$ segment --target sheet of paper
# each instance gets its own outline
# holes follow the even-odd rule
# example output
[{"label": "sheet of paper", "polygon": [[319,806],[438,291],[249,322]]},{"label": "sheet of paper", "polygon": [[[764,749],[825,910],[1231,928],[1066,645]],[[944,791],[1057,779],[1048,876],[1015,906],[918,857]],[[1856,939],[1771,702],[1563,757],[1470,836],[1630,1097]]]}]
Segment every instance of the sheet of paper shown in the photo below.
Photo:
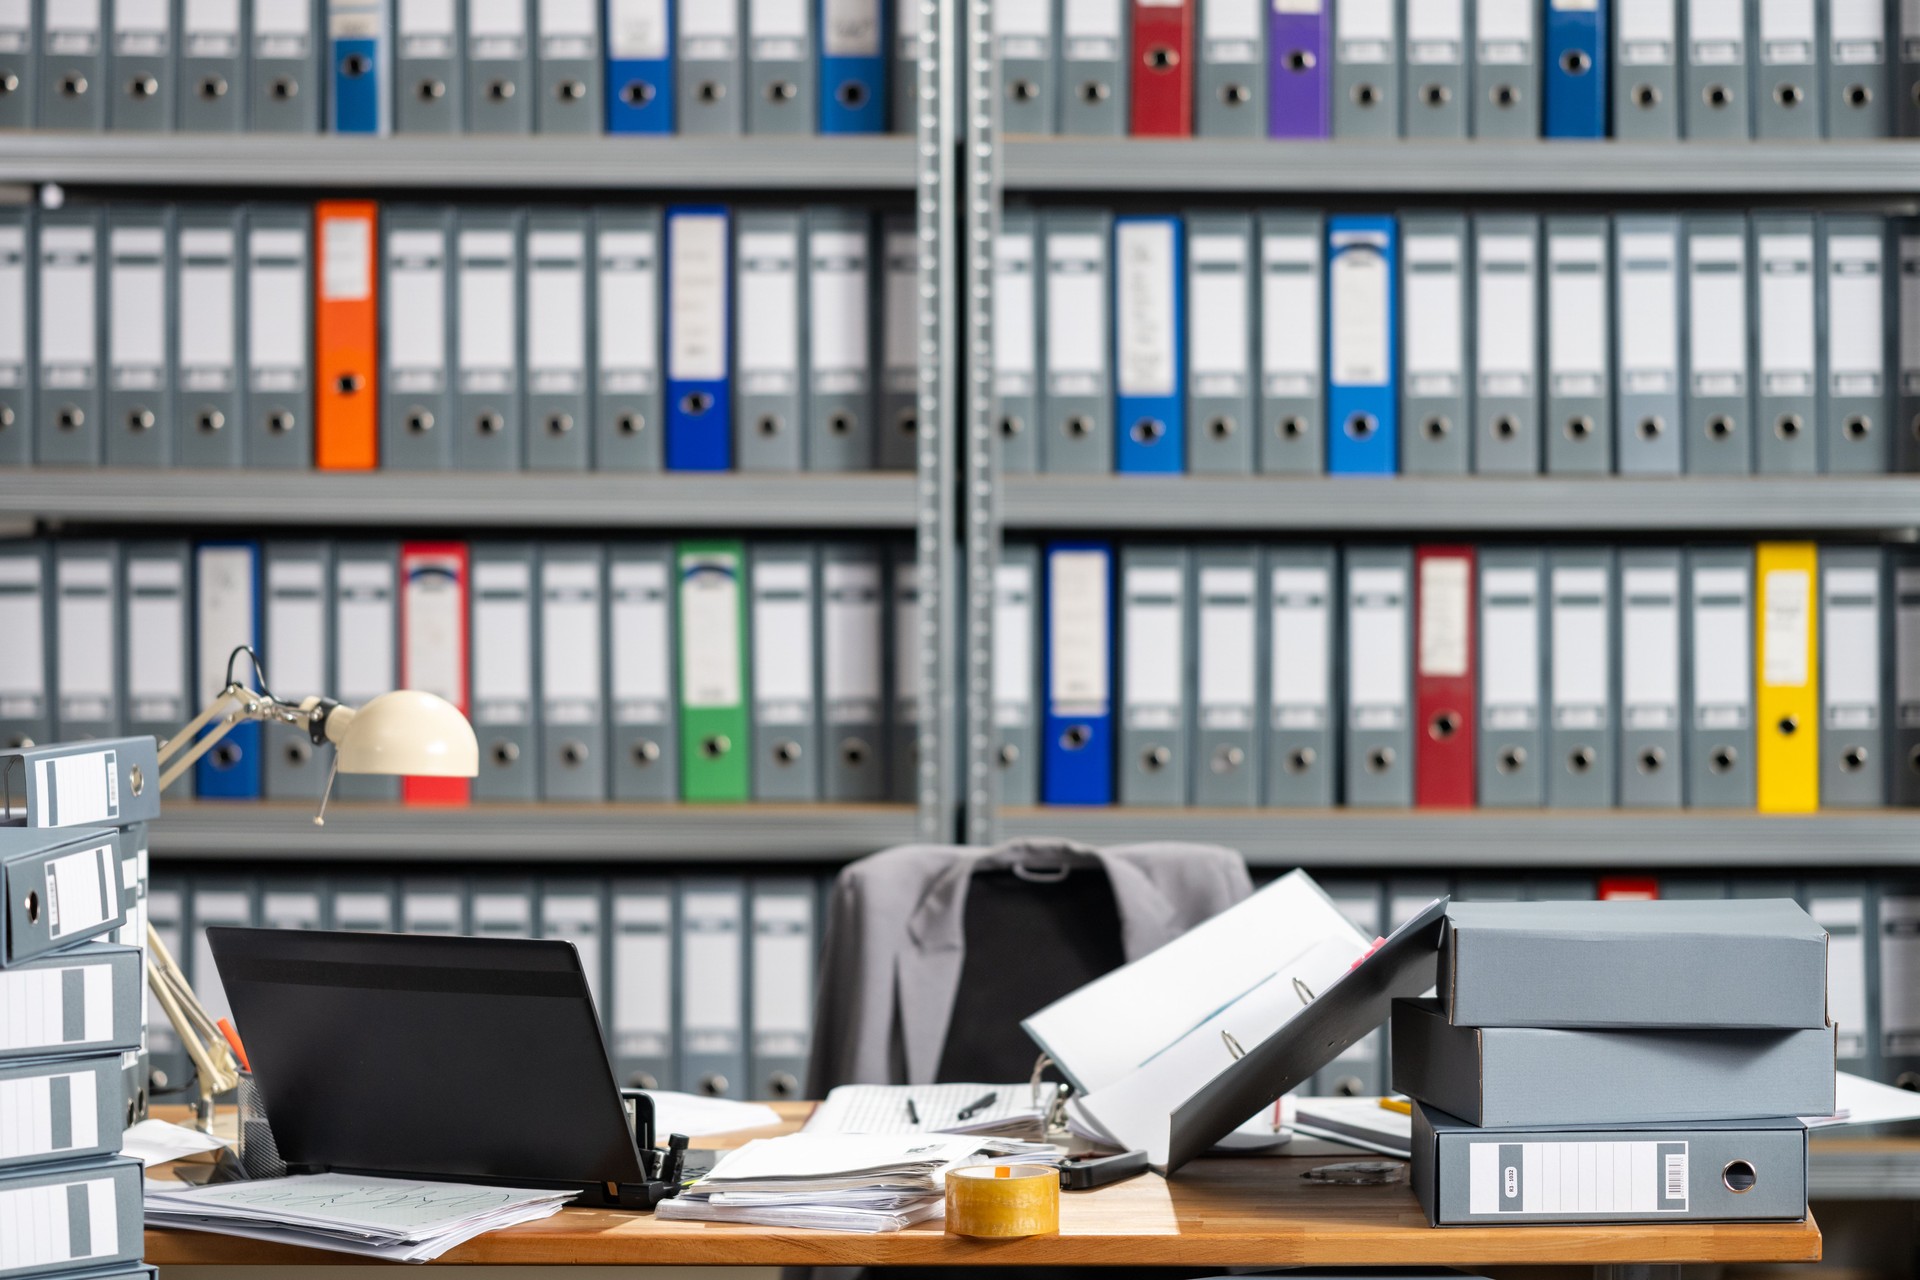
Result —
[{"label": "sheet of paper", "polygon": [[121,1154],[141,1160],[142,1164],[149,1167],[199,1153],[218,1150],[228,1145],[225,1139],[162,1120],[150,1119],[138,1122],[124,1132],[121,1147]]}]

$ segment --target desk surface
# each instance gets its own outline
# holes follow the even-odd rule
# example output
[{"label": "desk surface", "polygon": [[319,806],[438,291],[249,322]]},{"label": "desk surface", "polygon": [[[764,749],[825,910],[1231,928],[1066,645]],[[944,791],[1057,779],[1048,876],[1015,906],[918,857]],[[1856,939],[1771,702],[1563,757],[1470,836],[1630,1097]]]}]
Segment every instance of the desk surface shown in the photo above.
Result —
[{"label": "desk surface", "polygon": [[[1407,1186],[1363,1188],[1315,1185],[1301,1180],[1304,1169],[1347,1157],[1208,1159],[1187,1166],[1171,1183],[1151,1174],[1096,1191],[1063,1195],[1059,1235],[985,1244],[946,1235],[937,1222],[879,1236],[656,1220],[654,1215],[579,1209],[481,1237],[449,1252],[439,1262],[475,1265],[917,1265],[1456,1266],[1700,1262],[1812,1262],[1821,1257],[1821,1235],[1815,1223],[1540,1226],[1432,1229]],[[161,1265],[282,1265],[354,1262],[351,1257],[204,1233],[148,1229],[145,1259]],[[733,1145],[785,1129],[730,1134],[710,1145]],[[797,1122],[805,1106],[781,1109]]]}]

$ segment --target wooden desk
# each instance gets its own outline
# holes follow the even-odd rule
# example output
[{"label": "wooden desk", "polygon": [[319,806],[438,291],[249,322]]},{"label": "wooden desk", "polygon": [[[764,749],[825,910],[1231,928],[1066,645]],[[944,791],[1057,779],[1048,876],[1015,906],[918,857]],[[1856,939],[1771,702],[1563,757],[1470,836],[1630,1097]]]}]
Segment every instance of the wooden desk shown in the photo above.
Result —
[{"label": "wooden desk", "polygon": [[[1150,1174],[1098,1191],[1062,1195],[1062,1230],[1055,1236],[985,1244],[946,1235],[936,1222],[889,1234],[869,1235],[657,1220],[653,1215],[580,1209],[478,1238],[442,1256],[441,1263],[476,1265],[895,1265],[1460,1266],[1465,1267],[1818,1261],[1822,1242],[1816,1223],[1623,1225],[1430,1229],[1409,1187],[1353,1188],[1306,1183],[1299,1174],[1336,1156],[1202,1160],[1167,1181]],[[145,1258],[160,1265],[292,1265],[354,1263],[352,1255],[320,1252],[204,1233],[148,1229]],[[726,1145],[786,1130],[805,1112],[804,1106],[782,1108],[792,1119],[781,1129],[727,1136]]]}]

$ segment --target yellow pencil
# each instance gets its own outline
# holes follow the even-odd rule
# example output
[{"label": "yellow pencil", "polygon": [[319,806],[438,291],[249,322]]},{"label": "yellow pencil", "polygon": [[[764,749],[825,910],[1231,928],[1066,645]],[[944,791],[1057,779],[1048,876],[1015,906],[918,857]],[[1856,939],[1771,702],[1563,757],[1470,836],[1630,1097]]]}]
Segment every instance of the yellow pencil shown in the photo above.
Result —
[{"label": "yellow pencil", "polygon": [[1391,1097],[1382,1097],[1379,1101],[1379,1106],[1383,1109],[1411,1116],[1411,1103],[1407,1099]]}]

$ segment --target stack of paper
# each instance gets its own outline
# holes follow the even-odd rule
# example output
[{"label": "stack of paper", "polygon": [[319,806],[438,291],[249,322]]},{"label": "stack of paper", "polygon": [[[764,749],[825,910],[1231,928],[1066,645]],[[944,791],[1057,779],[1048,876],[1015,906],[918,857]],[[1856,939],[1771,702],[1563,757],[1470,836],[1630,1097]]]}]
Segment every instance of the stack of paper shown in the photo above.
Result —
[{"label": "stack of paper", "polygon": [[808,1132],[751,1142],[723,1157],[710,1174],[658,1208],[660,1218],[870,1232],[892,1231],[943,1214],[944,1177],[952,1168],[979,1162],[988,1151],[1032,1161],[1057,1156],[1058,1148],[961,1136],[920,1136]]},{"label": "stack of paper", "polygon": [[353,1253],[396,1262],[428,1262],[467,1240],[490,1231],[550,1216],[578,1192],[514,1188],[331,1174],[320,1174],[198,1187],[174,1187],[149,1181],[145,1194],[147,1225],[191,1229]]},{"label": "stack of paper", "polygon": [[913,1086],[845,1085],[834,1088],[810,1116],[803,1130],[809,1133],[907,1134],[918,1133],[1000,1133],[1025,1130],[1037,1131],[1045,1116],[1033,1105],[1031,1088],[1026,1084],[991,1085],[974,1083],[950,1083]]}]

